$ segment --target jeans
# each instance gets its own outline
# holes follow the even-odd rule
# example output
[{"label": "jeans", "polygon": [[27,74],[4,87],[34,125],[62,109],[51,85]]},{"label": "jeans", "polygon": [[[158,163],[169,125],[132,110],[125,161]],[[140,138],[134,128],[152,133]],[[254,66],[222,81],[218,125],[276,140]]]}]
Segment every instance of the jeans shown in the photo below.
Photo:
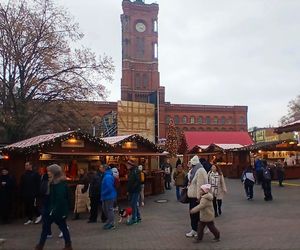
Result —
[{"label": "jeans", "polygon": [[264,191],[265,198],[263,198],[267,201],[271,200],[273,199],[271,191],[271,182],[269,179],[268,181],[264,180],[262,183],[262,187]]},{"label": "jeans", "polygon": [[253,187],[254,183],[253,182],[251,183],[246,183],[245,181],[244,186],[246,194],[247,197],[251,199],[253,198]]},{"label": "jeans", "polygon": [[131,193],[130,196],[130,205],[132,209],[132,220],[135,221],[138,219],[140,219],[140,214],[138,206],[138,202],[139,196],[140,193]]},{"label": "jeans", "polygon": [[114,225],[114,214],[113,205],[115,200],[114,199],[112,200],[108,200],[102,201],[102,207],[106,217],[107,217],[107,219],[106,223],[109,224]]},{"label": "jeans", "polygon": [[71,244],[71,240],[68,228],[67,229],[66,219],[64,218],[55,218],[51,216],[47,215],[49,216],[43,216],[43,221],[42,230],[40,238],[39,245],[44,246],[45,242],[46,242],[47,236],[49,233],[49,228],[51,231],[51,224],[54,222],[59,228],[63,234],[63,237],[65,241],[65,245],[69,245]]},{"label": "jeans", "polygon": [[213,204],[215,215],[216,218],[217,216],[222,214],[222,208],[221,210],[222,204],[222,199],[217,199],[215,196],[213,199]]},{"label": "jeans", "polygon": [[181,191],[182,187],[180,186],[176,186],[176,194],[177,200],[180,200],[181,195]]},{"label": "jeans", "polygon": [[[197,231],[198,227],[199,217],[199,212],[192,214],[190,214],[190,217],[192,230]],[[197,198],[190,198],[189,207],[190,210],[195,207],[200,203],[197,202]]]},{"label": "jeans", "polygon": [[143,202],[144,204],[144,189],[145,185],[143,184],[142,183],[141,188],[139,200],[140,206]]}]

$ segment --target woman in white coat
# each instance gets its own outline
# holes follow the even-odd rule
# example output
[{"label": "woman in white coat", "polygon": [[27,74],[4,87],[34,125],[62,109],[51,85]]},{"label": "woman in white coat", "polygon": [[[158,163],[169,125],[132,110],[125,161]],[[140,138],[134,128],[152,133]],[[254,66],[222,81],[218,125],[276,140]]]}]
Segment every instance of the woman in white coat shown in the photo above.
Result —
[{"label": "woman in white coat", "polygon": [[211,183],[211,191],[213,195],[213,204],[215,213],[215,217],[217,217],[222,214],[222,200],[224,196],[224,195],[227,191],[227,190],[223,174],[222,173],[218,166],[214,165],[213,164],[211,169],[208,173],[208,181],[210,185]]},{"label": "woman in white coat", "polygon": [[[189,180],[188,189],[189,205],[190,210],[198,205],[201,195],[201,186],[208,183],[208,180],[207,173],[201,164],[197,155],[196,155],[189,161],[192,166],[190,171],[188,175]],[[191,226],[192,230],[190,232],[186,233],[186,237],[197,237],[197,233],[199,218],[199,213],[194,213],[196,214],[190,214]]]}]

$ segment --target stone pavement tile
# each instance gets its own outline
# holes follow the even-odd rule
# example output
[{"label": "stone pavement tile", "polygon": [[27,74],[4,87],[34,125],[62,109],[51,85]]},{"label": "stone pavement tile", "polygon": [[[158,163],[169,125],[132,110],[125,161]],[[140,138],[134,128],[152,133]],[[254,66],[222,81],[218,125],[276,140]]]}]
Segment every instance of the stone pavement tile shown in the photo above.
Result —
[{"label": "stone pavement tile", "polygon": [[[276,185],[272,186],[274,201],[266,203],[263,199],[263,193],[260,186],[255,186],[253,202],[246,200],[242,184],[239,180],[225,179],[229,190],[223,201],[223,214],[215,220],[221,234],[221,241],[216,243],[210,242],[213,237],[210,233],[204,235],[203,242],[194,245],[193,240],[185,237],[185,233],[190,230],[188,204],[182,204],[176,201],[174,188],[158,196],[146,197],[145,207],[141,208],[142,223],[130,226],[124,224],[116,224],[116,229],[108,231],[102,229],[103,223],[86,224],[86,220],[68,221],[73,242],[74,250],[113,249],[154,249],[199,249],[203,250],[220,249],[236,250],[241,249],[285,249],[289,250],[300,249],[300,239],[299,235],[300,227],[299,220],[300,216],[299,203],[300,205],[299,187],[290,187],[281,188]],[[0,237],[8,239],[5,246],[7,250],[22,250],[33,249],[39,237],[41,225],[24,226],[20,220],[13,224],[0,226]],[[63,248],[63,240],[56,238],[59,232],[56,225],[52,225],[54,238],[47,240],[45,250],[56,250]],[[156,203],[157,199],[167,199],[168,203]],[[128,202],[122,202],[121,207],[126,206]]]}]

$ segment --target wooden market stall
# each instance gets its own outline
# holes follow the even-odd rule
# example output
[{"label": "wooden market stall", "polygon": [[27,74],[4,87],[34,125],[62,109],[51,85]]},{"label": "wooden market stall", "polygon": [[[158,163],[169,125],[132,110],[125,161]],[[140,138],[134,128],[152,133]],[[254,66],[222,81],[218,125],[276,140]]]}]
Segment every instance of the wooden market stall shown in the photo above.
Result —
[{"label": "wooden market stall", "polygon": [[189,159],[190,158],[197,154],[199,158],[202,158],[209,162],[214,162],[218,166],[219,166],[223,173],[225,177],[232,178],[240,178],[241,174],[246,166],[250,165],[250,157],[249,152],[243,151],[235,151],[242,147],[242,145],[238,144],[213,144],[206,146],[196,146],[188,152]]},{"label": "wooden market stall", "polygon": [[[295,140],[279,140],[281,141],[263,142],[259,143],[238,149],[239,153],[245,151],[250,153],[252,165],[254,165],[254,162],[257,157],[267,160],[269,166],[273,166],[279,159],[284,163],[285,175],[285,179],[291,179],[300,178],[300,144]],[[274,171],[275,175],[274,177],[276,178],[276,171]]]},{"label": "wooden market stall", "polygon": [[78,131],[69,131],[65,132],[41,135],[24,140],[7,146],[1,149],[3,158],[1,161],[1,165],[8,168],[11,175],[16,179],[17,187],[14,203],[19,205],[13,207],[18,208],[13,214],[18,217],[22,215],[21,203],[20,200],[18,186],[21,176],[24,172],[24,166],[25,162],[29,161],[32,163],[34,170],[39,171],[44,170],[46,166],[55,163],[60,165],[65,172],[70,188],[74,191],[78,177],[77,175],[78,169],[82,168],[86,170],[100,165],[101,154],[106,154],[112,150],[112,147],[107,143],[100,139]]},{"label": "wooden market stall", "polygon": [[185,135],[189,149],[190,149],[187,154],[187,159],[189,159],[195,155],[195,154],[199,156],[199,158],[203,158],[209,162],[213,162],[219,166],[223,172],[224,176],[232,178],[239,178],[244,168],[250,164],[250,159],[249,152],[241,151],[236,151],[236,149],[252,144],[253,142],[251,138],[247,132],[225,131],[199,131],[195,132],[185,132]]},{"label": "wooden market stall", "polygon": [[121,191],[119,195],[120,199],[123,199],[127,197],[126,190],[127,176],[128,174],[125,163],[129,160],[133,161],[138,165],[142,165],[145,175],[145,195],[158,194],[164,192],[164,188],[163,173],[159,168],[159,157],[167,155],[163,151],[163,150],[147,139],[137,134],[133,134],[129,135],[109,137],[101,138],[106,142],[112,146],[112,150],[106,155],[106,163],[115,165],[119,170],[121,185]]},{"label": "wooden market stall", "polygon": [[2,165],[9,168],[10,173],[14,175],[17,181],[21,178],[20,177],[24,171],[24,165],[26,161],[30,161],[35,169],[35,170],[39,171],[41,167],[54,163],[61,165],[65,172],[68,180],[76,180],[77,176],[77,171],[79,168],[83,168],[87,170],[94,165],[99,164],[101,154],[106,154],[111,151],[112,147],[107,143],[100,139],[78,131],[69,131],[65,132],[41,135],[24,140],[4,147],[1,151],[5,160],[2,160]]}]

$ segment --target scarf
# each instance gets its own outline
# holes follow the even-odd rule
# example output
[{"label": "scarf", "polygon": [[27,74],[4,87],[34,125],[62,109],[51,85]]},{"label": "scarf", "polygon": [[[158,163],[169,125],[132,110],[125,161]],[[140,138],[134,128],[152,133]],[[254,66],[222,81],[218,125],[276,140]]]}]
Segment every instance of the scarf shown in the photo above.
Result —
[{"label": "scarf", "polygon": [[209,176],[209,182],[211,185],[211,189],[213,196],[217,196],[218,192],[219,179],[219,175],[218,172],[214,173],[215,172],[211,172]]},{"label": "scarf", "polygon": [[190,174],[189,181],[191,182],[193,179],[196,173],[199,168],[203,167],[201,163],[197,163],[199,164],[193,165],[193,166],[191,170],[190,169]]}]

